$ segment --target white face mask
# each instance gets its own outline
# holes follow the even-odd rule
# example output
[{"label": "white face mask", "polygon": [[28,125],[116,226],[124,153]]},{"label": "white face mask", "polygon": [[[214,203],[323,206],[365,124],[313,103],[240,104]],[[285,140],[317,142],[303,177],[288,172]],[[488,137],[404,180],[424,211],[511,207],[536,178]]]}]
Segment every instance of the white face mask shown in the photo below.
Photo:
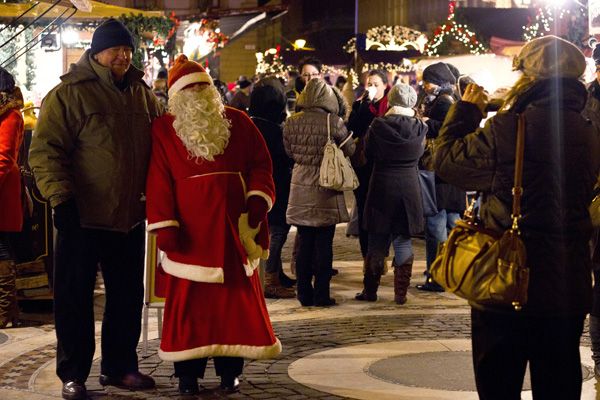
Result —
[{"label": "white face mask", "polygon": [[367,89],[368,94],[368,98],[371,102],[373,100],[377,92],[377,88],[373,86],[369,86]]}]

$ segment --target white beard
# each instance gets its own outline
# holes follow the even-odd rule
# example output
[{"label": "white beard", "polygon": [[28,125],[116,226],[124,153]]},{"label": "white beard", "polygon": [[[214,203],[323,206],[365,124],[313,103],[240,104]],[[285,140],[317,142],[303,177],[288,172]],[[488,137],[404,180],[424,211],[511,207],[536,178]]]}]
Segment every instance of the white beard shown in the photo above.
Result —
[{"label": "white beard", "polygon": [[230,121],[224,117],[225,109],[219,93],[213,85],[200,85],[179,91],[168,100],[169,110],[175,117],[173,124],[176,133],[186,148],[191,158],[199,158],[214,162],[214,157],[223,153],[228,144],[230,133]]}]

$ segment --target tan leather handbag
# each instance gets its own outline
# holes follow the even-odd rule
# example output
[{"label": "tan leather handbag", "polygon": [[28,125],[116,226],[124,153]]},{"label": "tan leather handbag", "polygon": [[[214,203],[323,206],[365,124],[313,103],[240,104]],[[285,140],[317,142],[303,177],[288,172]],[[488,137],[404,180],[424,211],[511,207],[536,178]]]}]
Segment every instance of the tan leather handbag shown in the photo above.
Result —
[{"label": "tan leather handbag", "polygon": [[472,302],[484,305],[512,305],[516,311],[527,303],[527,293],[529,277],[529,270],[526,265],[526,249],[521,239],[518,224],[520,217],[520,206],[522,191],[522,176],[524,145],[525,123],[523,115],[519,115],[515,161],[512,214],[512,227],[504,232],[497,232],[485,228],[478,222],[472,207],[465,214],[465,219],[458,221],[430,268],[431,277],[447,291]]},{"label": "tan leather handbag", "polygon": [[338,146],[331,137],[330,118],[331,114],[327,114],[327,128],[328,140],[324,148],[322,161],[320,166],[319,183],[321,187],[338,191],[354,190],[360,185],[356,174],[352,167],[349,158],[346,157],[341,149],[349,140],[352,140],[352,135],[349,133],[345,140]]}]

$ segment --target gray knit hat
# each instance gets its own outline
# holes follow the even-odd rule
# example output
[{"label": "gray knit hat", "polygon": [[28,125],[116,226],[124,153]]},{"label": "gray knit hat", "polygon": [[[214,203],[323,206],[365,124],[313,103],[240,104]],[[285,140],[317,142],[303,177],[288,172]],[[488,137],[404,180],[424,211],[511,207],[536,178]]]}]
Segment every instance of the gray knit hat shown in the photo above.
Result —
[{"label": "gray knit hat", "polygon": [[518,55],[513,61],[513,69],[522,71],[525,75],[539,79],[543,79],[553,77],[559,77],[578,78],[584,73],[586,66],[585,56],[574,44],[561,38],[551,35],[534,39],[525,44]]},{"label": "gray knit hat", "polygon": [[412,108],[416,105],[417,99],[417,94],[415,90],[410,86],[406,84],[402,83],[398,83],[392,87],[388,93],[387,97],[388,99],[388,104],[390,107],[397,106],[408,108]]}]

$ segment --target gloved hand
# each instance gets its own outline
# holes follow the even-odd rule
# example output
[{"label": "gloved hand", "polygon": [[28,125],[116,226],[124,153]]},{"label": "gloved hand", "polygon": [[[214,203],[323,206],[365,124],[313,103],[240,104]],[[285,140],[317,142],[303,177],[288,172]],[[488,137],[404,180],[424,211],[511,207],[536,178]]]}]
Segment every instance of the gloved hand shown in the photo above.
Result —
[{"label": "gloved hand", "polygon": [[179,242],[178,237],[179,232],[177,227],[171,227],[167,227],[157,230],[157,247],[161,250],[165,252],[172,252],[177,250]]},{"label": "gloved hand", "polygon": [[268,205],[264,198],[255,195],[248,198],[246,204],[248,212],[248,223],[251,228],[256,228],[263,221],[267,214],[268,210]]},{"label": "gloved hand", "polygon": [[246,251],[248,259],[251,260],[258,259],[262,255],[263,249],[258,245],[256,243],[254,239],[258,233],[260,229],[260,222],[255,228],[251,228],[248,221],[248,213],[242,213],[239,218],[238,223],[238,227],[240,240],[243,246]]},{"label": "gloved hand", "polygon": [[71,198],[66,201],[61,203],[54,207],[54,212],[53,219],[54,225],[58,231],[72,231],[80,229],[80,220],[77,206],[76,202],[74,198]]}]

